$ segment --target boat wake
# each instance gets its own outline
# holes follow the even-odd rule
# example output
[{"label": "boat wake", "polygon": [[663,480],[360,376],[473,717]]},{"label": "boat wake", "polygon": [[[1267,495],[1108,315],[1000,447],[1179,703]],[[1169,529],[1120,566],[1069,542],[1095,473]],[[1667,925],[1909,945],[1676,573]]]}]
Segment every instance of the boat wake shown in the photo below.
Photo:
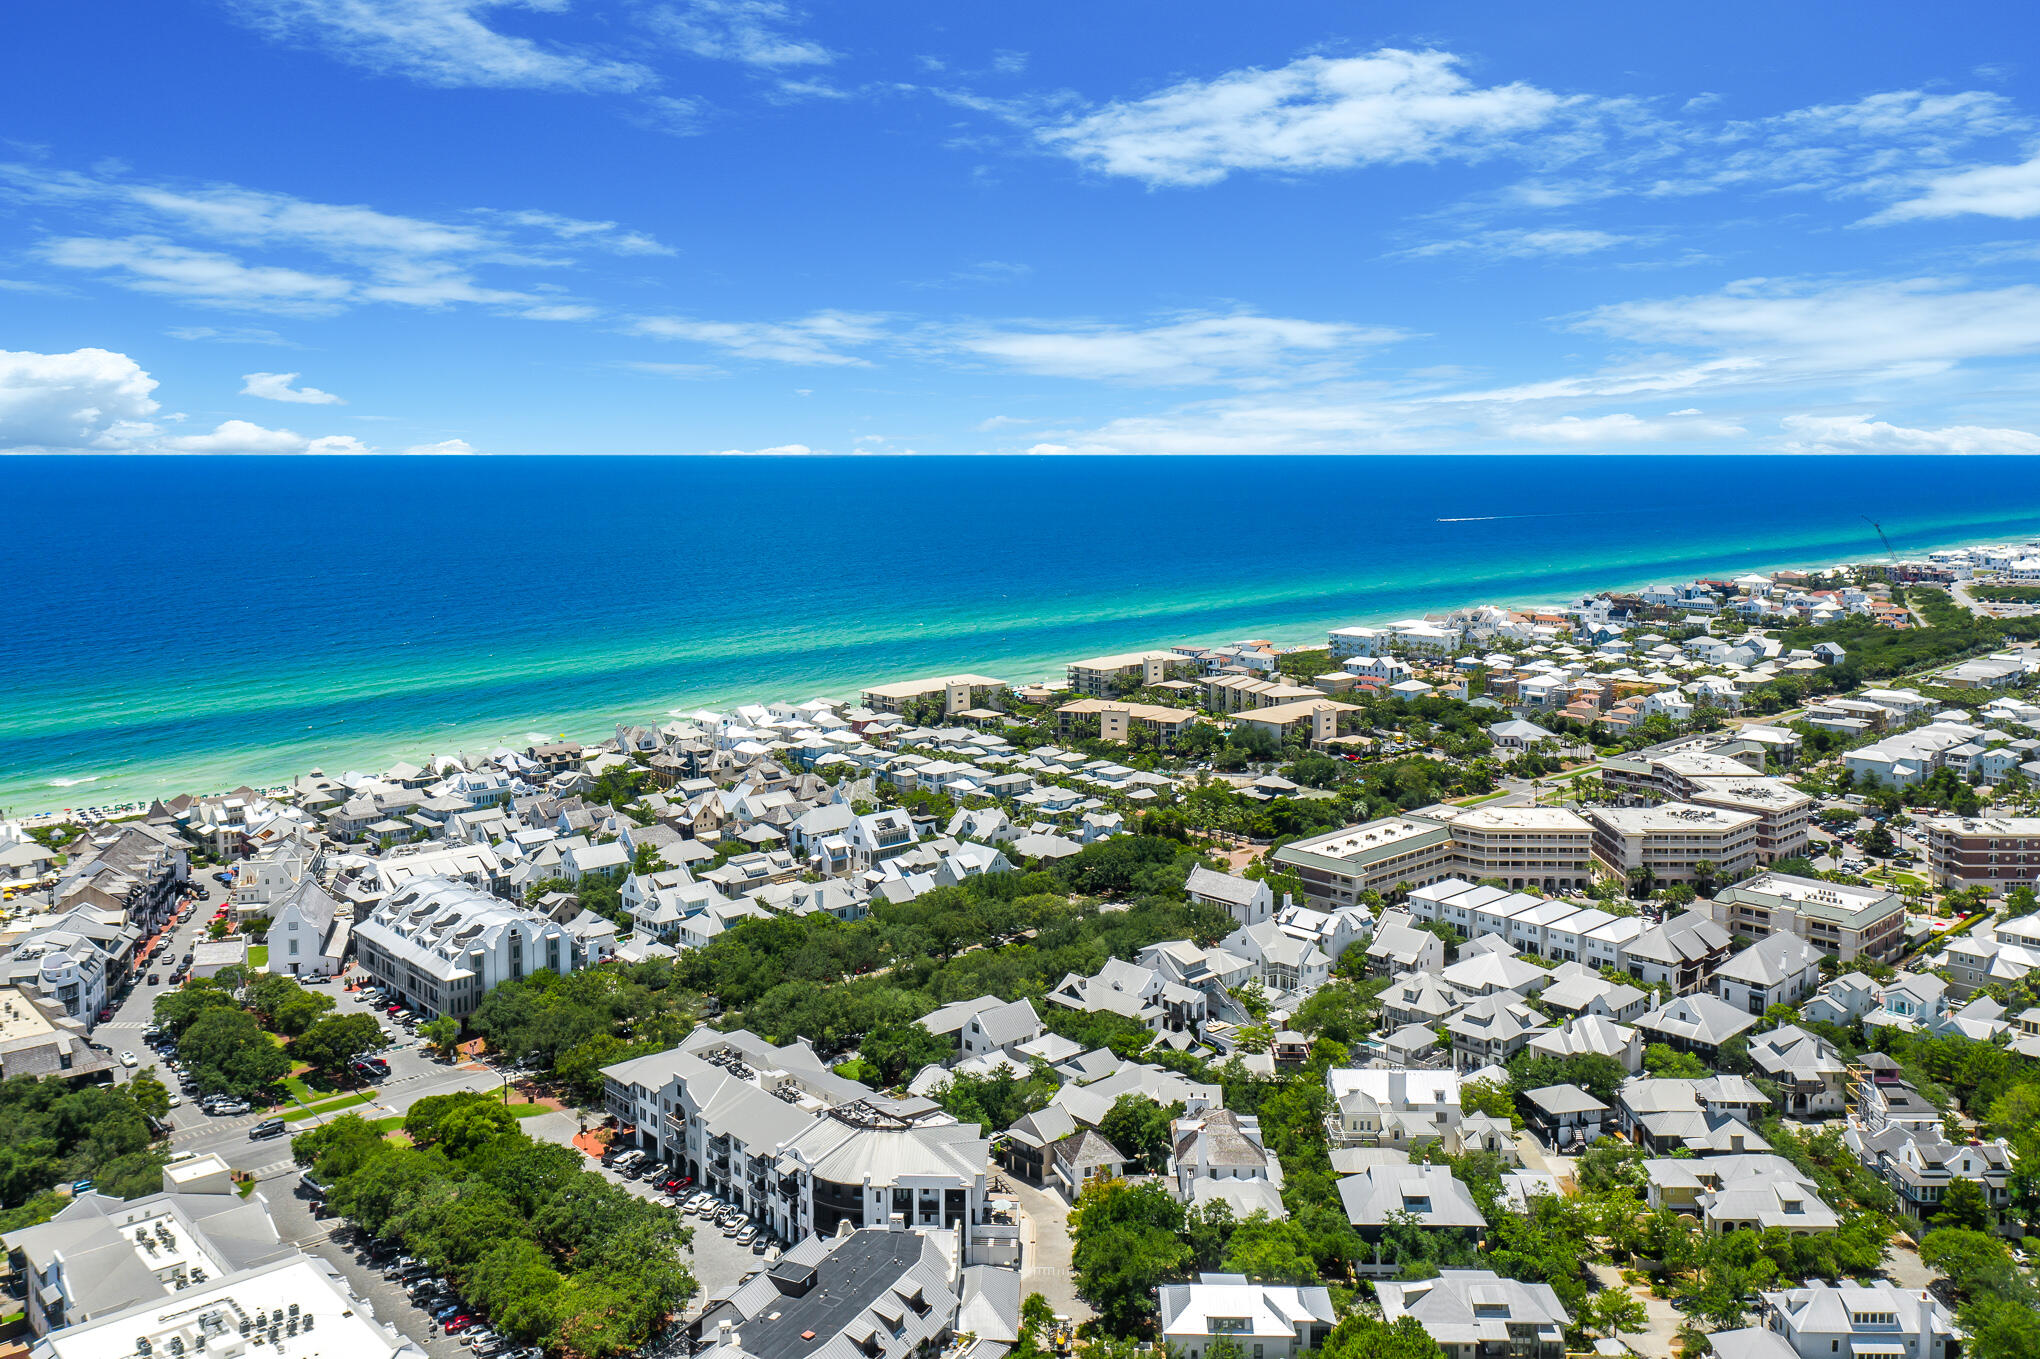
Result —
[{"label": "boat wake", "polygon": [[49,781],[49,786],[55,787],[66,788],[98,781],[101,776],[94,775],[71,778],[58,777]]}]

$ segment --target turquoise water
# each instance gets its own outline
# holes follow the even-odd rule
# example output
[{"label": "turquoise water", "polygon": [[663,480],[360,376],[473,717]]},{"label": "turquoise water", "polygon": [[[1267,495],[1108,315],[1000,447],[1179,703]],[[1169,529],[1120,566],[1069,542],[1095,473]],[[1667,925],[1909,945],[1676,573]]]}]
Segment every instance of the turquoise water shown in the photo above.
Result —
[{"label": "turquoise water", "polygon": [[743,700],[854,694],[862,684],[966,670],[1026,681],[1086,654],[1175,641],[1320,640],[1326,628],[1484,600],[1525,603],[1652,580],[1876,556],[1875,518],[1902,552],[2040,531],[2040,464],[1993,458],[1988,500],[1973,491],[1967,460],[1920,458],[1454,457],[1266,458],[214,458],[16,457],[0,461],[0,636],[8,649],[0,695],[0,808],[17,813],[282,780],[317,764],[330,772],[547,736],[602,737],[617,722]]}]

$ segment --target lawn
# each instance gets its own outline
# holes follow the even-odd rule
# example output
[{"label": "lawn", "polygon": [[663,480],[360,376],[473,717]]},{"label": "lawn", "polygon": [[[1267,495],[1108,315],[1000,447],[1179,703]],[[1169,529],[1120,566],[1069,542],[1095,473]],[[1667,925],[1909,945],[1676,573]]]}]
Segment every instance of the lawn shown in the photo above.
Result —
[{"label": "lawn", "polygon": [[1495,791],[1487,794],[1454,800],[1453,805],[1464,806],[1476,806],[1506,796],[1509,790],[1504,789]]},{"label": "lawn", "polygon": [[337,1112],[369,1102],[370,1096],[365,1093],[355,1093],[313,1104],[309,1104],[287,1117],[293,1120],[324,1114]]},{"label": "lawn", "polygon": [[268,947],[265,943],[251,946],[249,950],[249,964],[252,969],[265,969],[268,961]]}]

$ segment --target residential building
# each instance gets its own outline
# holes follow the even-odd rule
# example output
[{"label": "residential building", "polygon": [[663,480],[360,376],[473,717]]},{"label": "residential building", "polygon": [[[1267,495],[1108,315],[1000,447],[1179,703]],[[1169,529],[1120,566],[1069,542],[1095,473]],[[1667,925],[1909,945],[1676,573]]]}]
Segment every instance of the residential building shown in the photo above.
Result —
[{"label": "residential building", "polygon": [[1252,976],[1269,992],[1291,995],[1306,995],[1322,986],[1329,978],[1332,959],[1307,938],[1300,938],[1270,920],[1235,932],[1224,941],[1224,950],[1247,960],[1252,965]]},{"label": "residential building", "polygon": [[1112,699],[1084,698],[1064,704],[1056,710],[1058,739],[1067,741],[1082,737],[1125,745],[1141,735],[1157,748],[1167,749],[1202,716],[1196,710]]},{"label": "residential building", "polygon": [[1746,1009],[1749,1014],[1761,1016],[1772,1004],[1795,1005],[1809,995],[1820,985],[1821,950],[1792,932],[1778,930],[1737,953],[1722,964],[1712,978],[1715,995],[1728,1004]]},{"label": "residential building", "polygon": [[1200,865],[1191,869],[1185,885],[1186,894],[1193,903],[1215,906],[1230,913],[1241,927],[1250,927],[1268,920],[1274,912],[1276,901],[1275,895],[1266,882],[1218,872]]},{"label": "residential building", "polygon": [[974,1000],[954,1002],[922,1017],[919,1024],[932,1034],[950,1036],[957,1042],[959,1057],[968,1058],[1009,1050],[1041,1037],[1045,1030],[1031,1002],[1025,999],[1005,1003],[992,996],[982,996]]},{"label": "residential building", "polygon": [[1436,807],[1421,813],[1387,818],[1288,844],[1275,853],[1276,862],[1302,879],[1309,904],[1326,910],[1353,903],[1365,892],[1391,893],[1455,878],[1499,878],[1514,889],[1571,890],[1591,883],[1592,828],[1576,814],[1556,808]]},{"label": "residential building", "polygon": [[1275,1285],[1249,1282],[1245,1275],[1204,1272],[1193,1283],[1165,1284],[1156,1290],[1159,1315],[1159,1334],[1170,1350],[1186,1359],[1205,1359],[1206,1351],[1224,1341],[1249,1359],[1291,1359],[1301,1351],[1321,1349],[1338,1320],[1327,1289],[1321,1286]]},{"label": "residential building", "polygon": [[1846,964],[1865,956],[1887,962],[1904,949],[1905,904],[1899,894],[1871,886],[1855,886],[1767,871],[1715,892],[1711,909],[1716,922],[1731,932],[1757,936],[1776,931],[1789,931]]},{"label": "residential building", "polygon": [[[966,1331],[1002,1350],[1018,1339],[1018,1275],[1012,1271],[961,1268],[953,1245],[945,1246],[943,1233],[882,1224],[838,1235],[811,1236],[791,1247],[779,1260],[746,1276],[728,1295],[710,1301],[688,1330],[712,1359],[806,1359],[810,1356],[863,1356],[867,1359],[917,1359],[947,1348],[952,1338]],[[967,1301],[983,1292],[989,1306],[973,1321],[962,1320]]]},{"label": "residential building", "polygon": [[1369,974],[1375,976],[1414,971],[1435,972],[1442,969],[1445,955],[1443,940],[1436,934],[1420,927],[1411,916],[1401,911],[1385,911],[1366,950]]},{"label": "residential building", "polygon": [[1675,1051],[1692,1053],[1710,1065],[1714,1064],[1724,1044],[1753,1027],[1757,1021],[1756,1015],[1707,993],[1697,993],[1678,997],[1661,1007],[1639,1018],[1636,1025],[1647,1043],[1664,1043]]},{"label": "residential building", "polygon": [[899,715],[933,704],[939,705],[941,716],[948,717],[976,707],[983,698],[1006,687],[1004,681],[979,675],[963,674],[924,680],[901,682],[876,686],[862,691],[859,705],[876,713]]},{"label": "residential building", "polygon": [[1328,1096],[1327,1135],[1333,1146],[1382,1146],[1407,1150],[1428,1140],[1440,1140],[1462,1122],[1460,1091],[1464,1077],[1456,1071],[1391,1068],[1329,1068],[1325,1075]]},{"label": "residential building", "polygon": [[1691,908],[1648,929],[1631,941],[1625,948],[1623,970],[1649,986],[1666,985],[1678,996],[1702,990],[1722,963],[1729,958],[1733,943],[1729,935],[1704,912]]},{"label": "residential building", "polygon": [[1618,1090],[1617,1107],[1621,1132],[1639,1145],[1664,1155],[1682,1146],[1700,1155],[1737,1154],[1770,1151],[1769,1145],[1752,1129],[1772,1103],[1763,1091],[1741,1076],[1718,1075],[1700,1079],[1631,1077]]},{"label": "residential building", "polygon": [[1533,1053],[1560,1058],[1589,1054],[1606,1056],[1618,1061],[1632,1074],[1642,1070],[1642,1037],[1635,1028],[1592,1015],[1585,1015],[1569,1021],[1556,1029],[1548,1029],[1531,1038],[1527,1049]]},{"label": "residential building", "polygon": [[1970,1144],[1949,1142],[1940,1126],[1889,1124],[1875,1133],[1867,1130],[1857,1121],[1846,1130],[1845,1139],[1860,1160],[1880,1174],[1891,1185],[1901,1210],[1921,1223],[1935,1216],[1951,1182],[1964,1179],[1978,1184],[1994,1217],[2007,1213],[2011,1205],[2010,1182],[2017,1160],[2002,1138]]},{"label": "residential building", "polygon": [[1566,1349],[1564,1333],[1573,1322],[1550,1285],[1526,1283],[1485,1270],[1446,1269],[1430,1279],[1413,1282],[1379,1281],[1375,1286],[1385,1320],[1393,1323],[1406,1316],[1415,1319],[1449,1359],[1563,1359]]},{"label": "residential building", "polygon": [[[1761,1294],[1762,1329],[1783,1339],[1797,1359],[1831,1359],[1836,1354],[1860,1356],[1885,1355],[1897,1359],[1955,1359],[1962,1336],[1950,1307],[1929,1291],[1901,1288],[1881,1279],[1867,1284],[1815,1285]],[[1735,1350],[1722,1350],[1716,1335],[1716,1351],[1726,1359],[1741,1359]]]},{"label": "residential building", "polygon": [[1610,1108],[1576,1085],[1562,1084],[1525,1091],[1524,1098],[1530,1108],[1529,1124],[1548,1145],[1555,1150],[1590,1145],[1601,1137]]},{"label": "residential building", "polygon": [[1751,1037],[1747,1051],[1757,1073],[1780,1087],[1780,1111],[1794,1118],[1811,1119],[1836,1116],[1844,1111],[1848,1072],[1836,1049],[1828,1040],[1792,1024]]},{"label": "residential building", "polygon": [[1668,803],[1650,807],[1591,807],[1585,812],[1593,833],[1593,850],[1597,858],[1618,876],[1639,869],[1647,870],[1651,881],[1661,884],[1691,882],[1701,877],[1698,866],[1711,864],[1713,872],[1726,878],[1753,868],[1758,864],[1758,829],[1761,818],[1755,813],[1689,803]]},{"label": "residential building", "polygon": [[1336,1185],[1348,1219],[1366,1242],[1378,1241],[1392,1221],[1414,1220],[1412,1224],[1425,1229],[1475,1234],[1487,1223],[1465,1183],[1453,1176],[1448,1166],[1427,1164],[1372,1165],[1353,1175],[1341,1176]]},{"label": "residential building", "polygon": [[1280,1192],[1283,1180],[1279,1159],[1265,1146],[1257,1118],[1218,1108],[1179,1118],[1172,1124],[1172,1145],[1167,1170],[1178,1198],[1193,1208],[1212,1201],[1225,1201],[1238,1220],[1258,1211],[1277,1219],[1287,1216]]},{"label": "residential building", "polygon": [[1173,651],[1152,650],[1123,653],[1070,662],[1067,667],[1068,687],[1080,695],[1096,698],[1113,698],[1130,689],[1155,686],[1170,678],[1193,672],[1198,668],[1196,663]]},{"label": "residential building", "polygon": [[530,909],[512,904],[451,878],[423,878],[412,881],[379,903],[367,920],[355,925],[353,936],[360,966],[395,1000],[422,1014],[465,1018],[497,984],[545,969],[564,975],[589,965],[579,943],[563,926]]},{"label": "residential building", "polygon": [[2020,884],[2031,885],[2040,877],[2040,817],[1922,817],[1928,869],[1935,883],[1951,887],[1981,886],[1998,892]]},{"label": "residential building", "polygon": [[60,1006],[20,987],[0,987],[0,1080],[27,1076],[76,1084],[113,1084],[116,1067],[114,1056],[91,1045],[87,1024],[65,1013]]}]

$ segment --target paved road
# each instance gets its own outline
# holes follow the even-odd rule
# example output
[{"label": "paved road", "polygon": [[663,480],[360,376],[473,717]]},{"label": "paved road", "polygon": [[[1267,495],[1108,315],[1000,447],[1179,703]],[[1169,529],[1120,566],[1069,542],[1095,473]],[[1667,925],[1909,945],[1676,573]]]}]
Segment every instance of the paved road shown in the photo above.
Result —
[{"label": "paved road", "polygon": [[1073,1271],[1073,1247],[1067,1222],[1067,1206],[1057,1193],[1033,1187],[1011,1175],[1003,1177],[1018,1202],[1022,1220],[1022,1295],[1040,1292],[1056,1314],[1068,1316],[1078,1324],[1095,1316],[1095,1310],[1077,1294]]}]

